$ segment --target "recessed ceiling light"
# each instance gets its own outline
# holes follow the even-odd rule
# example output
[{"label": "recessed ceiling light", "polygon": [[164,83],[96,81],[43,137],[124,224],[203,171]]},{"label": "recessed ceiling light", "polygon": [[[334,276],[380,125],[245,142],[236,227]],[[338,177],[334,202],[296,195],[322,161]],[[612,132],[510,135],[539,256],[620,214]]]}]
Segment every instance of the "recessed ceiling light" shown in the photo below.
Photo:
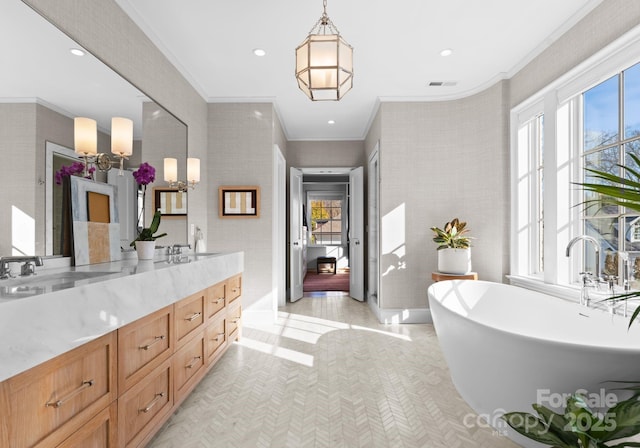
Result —
[{"label": "recessed ceiling light", "polygon": [[253,51],[254,55],[261,57],[266,55],[266,51],[264,49],[258,48],[254,48]]},{"label": "recessed ceiling light", "polygon": [[71,48],[70,51],[73,55],[78,56],[84,56],[86,52],[78,48]]},{"label": "recessed ceiling light", "polygon": [[449,56],[453,53],[453,50],[449,48],[445,49],[443,49],[440,53],[440,55],[444,57]]},{"label": "recessed ceiling light", "polygon": [[327,124],[328,123],[330,125],[331,125],[335,124],[335,120],[328,120]]}]

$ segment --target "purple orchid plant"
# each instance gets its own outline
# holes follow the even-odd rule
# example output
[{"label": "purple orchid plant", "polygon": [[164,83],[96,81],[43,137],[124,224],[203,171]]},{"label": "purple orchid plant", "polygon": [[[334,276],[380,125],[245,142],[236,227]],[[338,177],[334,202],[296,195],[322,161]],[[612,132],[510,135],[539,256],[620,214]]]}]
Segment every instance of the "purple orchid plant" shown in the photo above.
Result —
[{"label": "purple orchid plant", "polygon": [[[85,171],[85,167],[84,163],[80,162],[74,162],[68,166],[63,165],[59,170],[55,172],[55,182],[58,186],[62,184],[64,178],[74,175],[83,175]],[[87,173],[84,177],[88,179],[93,179],[93,174],[95,171],[95,167],[91,166],[93,167],[88,168]]]},{"label": "purple orchid plant", "polygon": [[146,201],[146,193],[147,185],[154,182],[156,170],[153,166],[146,162],[140,164],[139,168],[132,173],[135,180],[141,189],[142,191],[142,205],[138,219],[138,227],[139,231],[143,231],[143,219]]}]

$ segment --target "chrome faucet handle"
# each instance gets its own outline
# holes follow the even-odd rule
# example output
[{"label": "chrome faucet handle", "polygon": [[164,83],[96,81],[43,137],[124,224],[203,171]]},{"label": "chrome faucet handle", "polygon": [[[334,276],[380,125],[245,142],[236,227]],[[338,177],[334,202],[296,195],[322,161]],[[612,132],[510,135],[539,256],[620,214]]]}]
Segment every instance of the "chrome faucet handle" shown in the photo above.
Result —
[{"label": "chrome faucet handle", "polygon": [[21,271],[20,276],[25,276],[36,275],[35,268],[35,262],[28,261],[21,265]]}]

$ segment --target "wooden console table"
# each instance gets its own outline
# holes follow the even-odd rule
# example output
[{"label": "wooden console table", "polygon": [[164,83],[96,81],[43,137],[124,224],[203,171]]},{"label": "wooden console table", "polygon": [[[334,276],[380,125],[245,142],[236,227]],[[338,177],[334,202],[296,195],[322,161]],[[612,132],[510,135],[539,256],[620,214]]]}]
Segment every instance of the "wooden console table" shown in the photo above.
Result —
[{"label": "wooden console table", "polygon": [[437,272],[432,272],[432,281],[437,282],[447,280],[478,280],[478,274],[475,272],[470,272],[466,274],[449,274]]}]

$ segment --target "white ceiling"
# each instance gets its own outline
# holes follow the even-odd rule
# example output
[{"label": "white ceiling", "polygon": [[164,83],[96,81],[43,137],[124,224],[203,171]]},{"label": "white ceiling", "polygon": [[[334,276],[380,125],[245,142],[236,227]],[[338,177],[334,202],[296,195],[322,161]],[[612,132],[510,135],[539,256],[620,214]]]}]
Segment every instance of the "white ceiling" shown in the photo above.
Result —
[{"label": "white ceiling", "polygon": [[[483,90],[501,78],[509,77],[603,0],[327,0],[327,14],[354,49],[354,87],[340,102],[311,102],[298,88],[294,77],[295,47],[301,43],[322,13],[322,0],[231,0],[116,0],[167,56],[207,101],[269,101],[274,103],[289,140],[360,140],[364,138],[379,101],[429,101],[458,98]],[[100,127],[108,132],[110,116],[127,116],[141,124],[141,102],[147,100],[145,96],[91,55],[80,58],[70,55],[68,49],[76,44],[19,0],[0,0],[0,53],[7,62],[0,71],[0,102],[40,101],[70,116],[96,117]],[[456,86],[428,87],[430,81],[455,82]],[[253,56],[252,49],[264,48],[268,54],[261,58]],[[439,53],[444,48],[453,48],[453,55],[443,58]]]},{"label": "white ceiling", "polygon": [[142,131],[142,101],[149,101],[141,92],[89,53],[82,57],[74,56],[68,51],[72,48],[80,48],[76,43],[19,0],[0,0],[0,54],[4,63],[0,75],[0,102],[11,103],[40,103],[69,117],[81,116],[94,118],[103,132],[110,133],[111,116],[123,116],[133,119],[136,126],[135,135],[139,138]]},{"label": "white ceiling", "polygon": [[[289,140],[360,140],[364,138],[379,101],[429,101],[458,98],[483,90],[498,80],[512,75],[602,1],[596,0],[328,0],[327,13],[346,41],[354,47],[354,87],[340,102],[311,102],[298,88],[294,76],[295,50],[322,14],[322,0],[279,0],[275,1],[239,0],[115,0],[148,35],[207,101],[274,101]],[[453,82],[454,86],[428,87],[430,81]],[[267,56],[257,57],[251,52],[255,47],[266,50]],[[447,57],[440,56],[440,51],[451,47],[453,54]]]}]

